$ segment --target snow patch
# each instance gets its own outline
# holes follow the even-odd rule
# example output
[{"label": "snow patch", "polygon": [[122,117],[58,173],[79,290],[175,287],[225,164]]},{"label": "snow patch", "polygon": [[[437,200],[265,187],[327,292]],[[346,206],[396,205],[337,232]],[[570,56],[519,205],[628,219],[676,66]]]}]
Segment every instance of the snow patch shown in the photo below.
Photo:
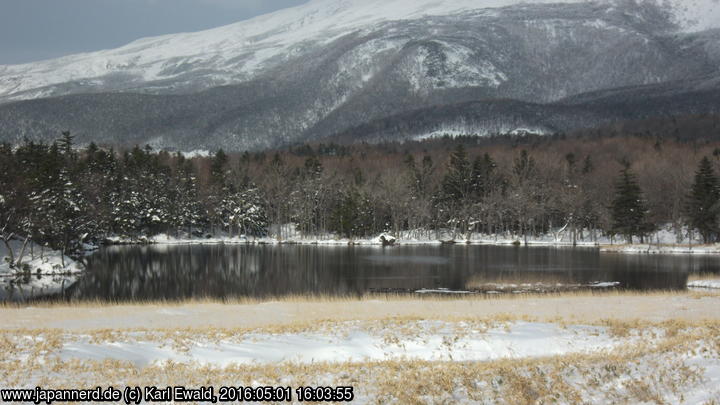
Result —
[{"label": "snow patch", "polygon": [[361,328],[348,323],[341,334],[326,333],[278,334],[252,334],[239,340],[229,339],[218,342],[197,341],[182,350],[175,349],[172,344],[143,341],[140,335],[135,342],[109,342],[97,344],[81,339],[75,342],[66,343],[60,352],[60,357],[64,359],[100,360],[111,359],[130,361],[139,366],[164,363],[170,361],[178,363],[195,363],[224,367],[235,364],[270,364],[285,363],[302,364],[322,362],[354,362],[396,360],[455,361],[483,361],[507,358],[528,358],[607,350],[619,345],[620,341],[609,336],[605,327],[569,326],[565,328],[553,324],[520,322],[484,330],[469,329],[458,335],[453,324],[434,321],[420,321],[411,326],[414,332],[412,336],[397,335],[390,339],[383,335],[394,331],[383,329],[382,333]]},{"label": "snow patch", "polygon": [[417,52],[404,62],[404,74],[408,79],[411,88],[416,92],[422,93],[432,89],[471,87],[488,87],[497,88],[504,82],[508,80],[507,76],[491,63],[476,56],[471,49],[458,44],[441,41],[432,41],[429,45],[421,46]]},{"label": "snow patch", "polygon": [[540,128],[517,127],[501,126],[496,128],[492,125],[484,126],[468,124],[460,122],[453,125],[446,125],[439,129],[423,134],[415,135],[412,139],[418,141],[440,138],[448,136],[452,138],[476,136],[480,137],[485,136],[489,136],[497,134],[520,135],[544,135],[549,134],[547,130]]},{"label": "snow patch", "polygon": [[415,291],[415,293],[420,294],[451,294],[449,295],[456,294],[460,295],[469,294],[473,294],[472,292],[468,291],[451,290],[446,288],[440,288],[438,289],[423,289]]},{"label": "snow patch", "polygon": [[204,158],[209,157],[213,155],[213,153],[207,150],[192,150],[194,151],[185,152],[181,152],[181,153],[185,158],[190,159],[198,157],[200,157]]},{"label": "snow patch", "polygon": [[688,282],[687,287],[690,288],[717,289],[720,289],[720,280],[696,280],[694,281]]},{"label": "snow patch", "polygon": [[[0,243],[0,277],[7,276],[13,276],[18,273],[25,271],[37,275],[53,275],[77,273],[84,271],[82,266],[72,259],[66,256],[63,258],[60,252],[30,242],[25,247],[22,259],[19,268],[9,266],[10,253],[4,243]],[[13,240],[9,242],[13,257],[16,263],[23,249],[24,242],[17,240]]]}]

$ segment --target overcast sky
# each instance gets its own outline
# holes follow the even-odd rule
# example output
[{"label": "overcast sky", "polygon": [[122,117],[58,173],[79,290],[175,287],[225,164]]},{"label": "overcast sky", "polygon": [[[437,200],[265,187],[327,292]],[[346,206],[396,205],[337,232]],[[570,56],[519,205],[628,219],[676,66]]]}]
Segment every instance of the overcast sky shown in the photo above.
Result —
[{"label": "overcast sky", "polygon": [[18,64],[51,58],[74,53],[114,48],[143,37],[182,32],[196,31],[224,25],[283,8],[302,4],[308,0],[0,0],[0,64]]}]

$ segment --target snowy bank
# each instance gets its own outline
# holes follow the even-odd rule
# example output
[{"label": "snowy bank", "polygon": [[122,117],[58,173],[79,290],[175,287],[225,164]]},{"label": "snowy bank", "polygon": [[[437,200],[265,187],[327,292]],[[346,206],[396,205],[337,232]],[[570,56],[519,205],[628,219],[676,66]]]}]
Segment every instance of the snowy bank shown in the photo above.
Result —
[{"label": "snowy bank", "polygon": [[533,322],[422,321],[396,322],[387,320],[374,322],[339,322],[297,331],[281,329],[247,331],[230,329],[100,330],[77,332],[57,330],[4,330],[8,350],[5,362],[0,363],[0,372],[18,388],[34,389],[41,380],[44,388],[67,387],[82,381],[84,386],[123,387],[137,385],[133,381],[162,387],[183,384],[192,387],[223,386],[354,387],[354,403],[443,403],[462,404],[537,403],[539,398],[561,404],[666,403],[679,404],[717,403],[720,398],[720,361],[714,331],[717,324],[697,324],[678,329],[676,324],[660,324],[637,328],[611,323],[600,326],[568,325]]},{"label": "snowy bank", "polygon": [[281,226],[273,225],[270,229],[271,236],[259,237],[222,233],[200,236],[192,236],[182,232],[178,235],[161,234],[153,236],[142,236],[135,238],[112,236],[105,239],[105,244],[114,245],[153,244],[163,245],[244,244],[349,246],[430,245],[448,244],[467,245],[524,246],[571,247],[599,248],[601,252],[614,253],[657,254],[720,254],[720,244],[710,245],[702,245],[696,238],[691,241],[686,237],[689,232],[685,229],[676,231],[668,224],[647,238],[653,243],[637,244],[624,244],[605,236],[598,231],[585,230],[574,239],[571,233],[564,227],[543,235],[485,234],[476,233],[462,234],[448,230],[433,231],[421,229],[400,232],[396,234],[384,233],[373,237],[359,238],[347,238],[335,234],[303,235],[292,223]]},{"label": "snowy bank", "polygon": [[109,359],[129,361],[140,367],[154,364],[173,363],[195,363],[224,367],[236,364],[274,364],[286,362],[297,364],[324,362],[334,363],[399,360],[446,361],[484,361],[508,358],[530,358],[608,350],[627,342],[610,337],[605,327],[573,326],[563,327],[554,324],[521,322],[485,329],[469,324],[460,323],[456,324],[437,321],[417,321],[397,331],[383,329],[368,329],[350,322],[340,326],[343,332],[271,334],[249,334],[239,339],[227,338],[217,341],[207,341],[200,337],[179,345],[172,341],[145,339],[140,334],[127,341],[91,342],[87,337],[65,343],[58,353],[63,360],[104,360]]},{"label": "snowy bank", "polygon": [[[328,234],[309,236],[303,235],[291,225],[283,226],[282,237],[273,236],[259,237],[240,235],[216,234],[199,237],[181,234],[177,236],[165,234],[132,238],[117,236],[106,237],[105,243],[111,245],[153,244],[166,245],[211,244],[267,244],[274,245],[287,244],[310,245],[347,246],[357,245],[362,246],[465,244],[484,245],[525,245],[525,239],[519,236],[507,235],[490,235],[476,234],[460,236],[448,231],[427,231],[423,230],[403,231],[396,235],[385,233],[376,236],[363,238],[347,238],[332,234]],[[527,245],[538,246],[573,246],[572,240],[554,235],[527,237]],[[597,247],[600,242],[588,241],[578,241],[574,244],[581,247]]]},{"label": "snowy bank", "polygon": [[620,253],[643,254],[720,254],[720,244],[708,245],[700,245],[660,244],[656,245],[652,244],[629,244],[625,245],[604,245],[600,246],[600,251],[608,253]]},{"label": "snowy bank", "polygon": [[[0,301],[23,301],[27,299],[49,296],[59,294],[79,280],[79,275],[84,269],[81,264],[66,256],[62,257],[60,252],[39,246],[33,243],[28,243],[23,252],[23,242],[14,240],[9,243],[15,263],[11,268],[10,261],[10,253],[4,243],[0,243]],[[22,256],[19,267],[17,262],[22,252]]]},{"label": "snowy bank", "polygon": [[720,289],[720,280],[716,279],[710,280],[697,280],[688,282],[687,287],[690,288],[713,289]]},{"label": "snowy bank", "polygon": [[[37,275],[51,275],[72,274],[79,273],[83,271],[82,265],[67,256],[62,257],[61,252],[43,247],[34,243],[28,243],[23,252],[23,242],[18,240],[13,240],[9,242],[12,252],[12,256],[15,260],[15,266],[10,265],[10,253],[4,243],[0,243],[0,277],[5,276],[12,276],[19,273],[28,272]],[[22,253],[22,257],[18,268],[17,262]]]}]

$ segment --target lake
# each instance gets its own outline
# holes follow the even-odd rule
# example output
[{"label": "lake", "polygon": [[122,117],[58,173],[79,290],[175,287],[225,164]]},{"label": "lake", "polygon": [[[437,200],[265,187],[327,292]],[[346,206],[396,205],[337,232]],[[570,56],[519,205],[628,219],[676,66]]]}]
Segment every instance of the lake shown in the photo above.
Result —
[{"label": "lake", "polygon": [[519,293],[535,291],[555,291],[607,287],[635,290],[665,289],[672,290],[684,289],[690,273],[720,273],[720,256],[660,255],[633,255],[601,253],[596,249],[582,248],[530,247],[472,245],[438,245],[382,247],[369,246],[255,245],[194,245],[172,246],[151,245],[147,246],[115,246],[103,248],[85,259],[88,271],[84,274],[46,291],[32,290],[18,291],[17,287],[6,287],[0,299],[11,300],[26,300],[41,296],[45,299],[114,301],[149,300],[179,300],[193,298],[231,299],[241,297],[267,298],[294,295],[322,295],[357,296],[375,292],[414,292],[419,290],[431,293],[466,291],[481,293]]}]

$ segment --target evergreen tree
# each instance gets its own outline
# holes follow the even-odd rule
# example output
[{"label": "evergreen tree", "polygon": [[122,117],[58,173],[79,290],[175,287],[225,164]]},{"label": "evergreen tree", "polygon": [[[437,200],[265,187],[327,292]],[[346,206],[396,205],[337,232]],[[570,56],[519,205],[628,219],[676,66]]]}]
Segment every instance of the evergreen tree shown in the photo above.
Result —
[{"label": "evergreen tree", "polygon": [[210,171],[211,177],[211,181],[217,185],[224,186],[226,181],[226,166],[228,162],[228,157],[221,148],[216,154],[212,160]]},{"label": "evergreen tree", "polygon": [[87,202],[78,187],[65,170],[61,169],[56,175],[52,184],[42,191],[31,194],[30,200],[33,205],[33,209],[39,213],[38,221],[40,234],[43,240],[59,250],[64,254],[68,252],[75,252],[79,250],[81,241],[90,234],[96,231],[94,223],[90,217],[86,215],[88,209]]},{"label": "evergreen tree", "polygon": [[582,170],[582,174],[588,174],[594,171],[594,165],[593,163],[590,155],[587,155],[584,161]]},{"label": "evergreen tree", "polygon": [[416,180],[416,191],[419,197],[423,197],[428,196],[431,192],[431,183],[432,177],[435,171],[435,166],[431,156],[427,155],[423,157],[422,166],[418,173]]},{"label": "evergreen tree", "polygon": [[304,166],[305,170],[305,175],[311,177],[316,177],[321,175],[323,171],[323,167],[322,164],[318,158],[314,156],[311,156],[306,159]]},{"label": "evergreen tree", "polygon": [[268,226],[267,214],[260,194],[257,188],[252,187],[243,191],[234,193],[226,201],[226,208],[228,215],[227,220],[230,230],[236,229],[244,235],[261,236],[266,235]]},{"label": "evergreen tree", "polygon": [[701,161],[699,165],[691,191],[687,198],[686,209],[686,213],[688,220],[690,226],[698,230],[702,236],[705,243],[709,243],[716,240],[718,235],[718,215],[720,211],[720,207],[718,203],[720,199],[720,192],[718,179],[715,174],[710,160],[705,156]]},{"label": "evergreen tree", "polygon": [[484,197],[493,191],[494,186],[496,186],[496,176],[495,174],[496,164],[490,156],[489,154],[485,153],[482,157],[478,156],[474,161],[472,169],[471,183],[473,190],[477,195],[479,197]]},{"label": "evergreen tree", "polygon": [[72,160],[75,158],[75,154],[73,150],[73,142],[75,137],[68,131],[62,131],[62,137],[58,141],[58,145],[62,154],[66,156],[67,158]]},{"label": "evergreen tree", "polygon": [[330,221],[330,230],[351,238],[357,236],[365,236],[373,231],[373,208],[370,199],[366,194],[359,191],[354,187],[350,187],[342,193],[332,213]]},{"label": "evergreen tree", "polygon": [[472,168],[469,162],[464,146],[460,143],[451,155],[447,173],[443,179],[442,184],[442,190],[444,195],[444,199],[451,203],[460,203],[465,199],[469,197],[472,190]]},{"label": "evergreen tree", "polygon": [[644,236],[652,230],[652,226],[646,222],[646,217],[647,209],[643,200],[642,191],[634,176],[627,166],[621,172],[620,176],[616,183],[615,190],[615,197],[610,208],[612,219],[611,233],[622,235],[627,239],[630,244],[633,240],[633,236],[639,236],[642,244],[644,241]]},{"label": "evergreen tree", "polygon": [[171,202],[172,206],[172,214],[171,219],[176,229],[182,228],[186,230],[188,235],[191,235],[193,228],[201,225],[204,217],[204,213],[198,197],[197,179],[191,162],[184,159],[182,155],[178,155],[178,170],[177,177],[174,182],[175,188],[175,196]]}]

